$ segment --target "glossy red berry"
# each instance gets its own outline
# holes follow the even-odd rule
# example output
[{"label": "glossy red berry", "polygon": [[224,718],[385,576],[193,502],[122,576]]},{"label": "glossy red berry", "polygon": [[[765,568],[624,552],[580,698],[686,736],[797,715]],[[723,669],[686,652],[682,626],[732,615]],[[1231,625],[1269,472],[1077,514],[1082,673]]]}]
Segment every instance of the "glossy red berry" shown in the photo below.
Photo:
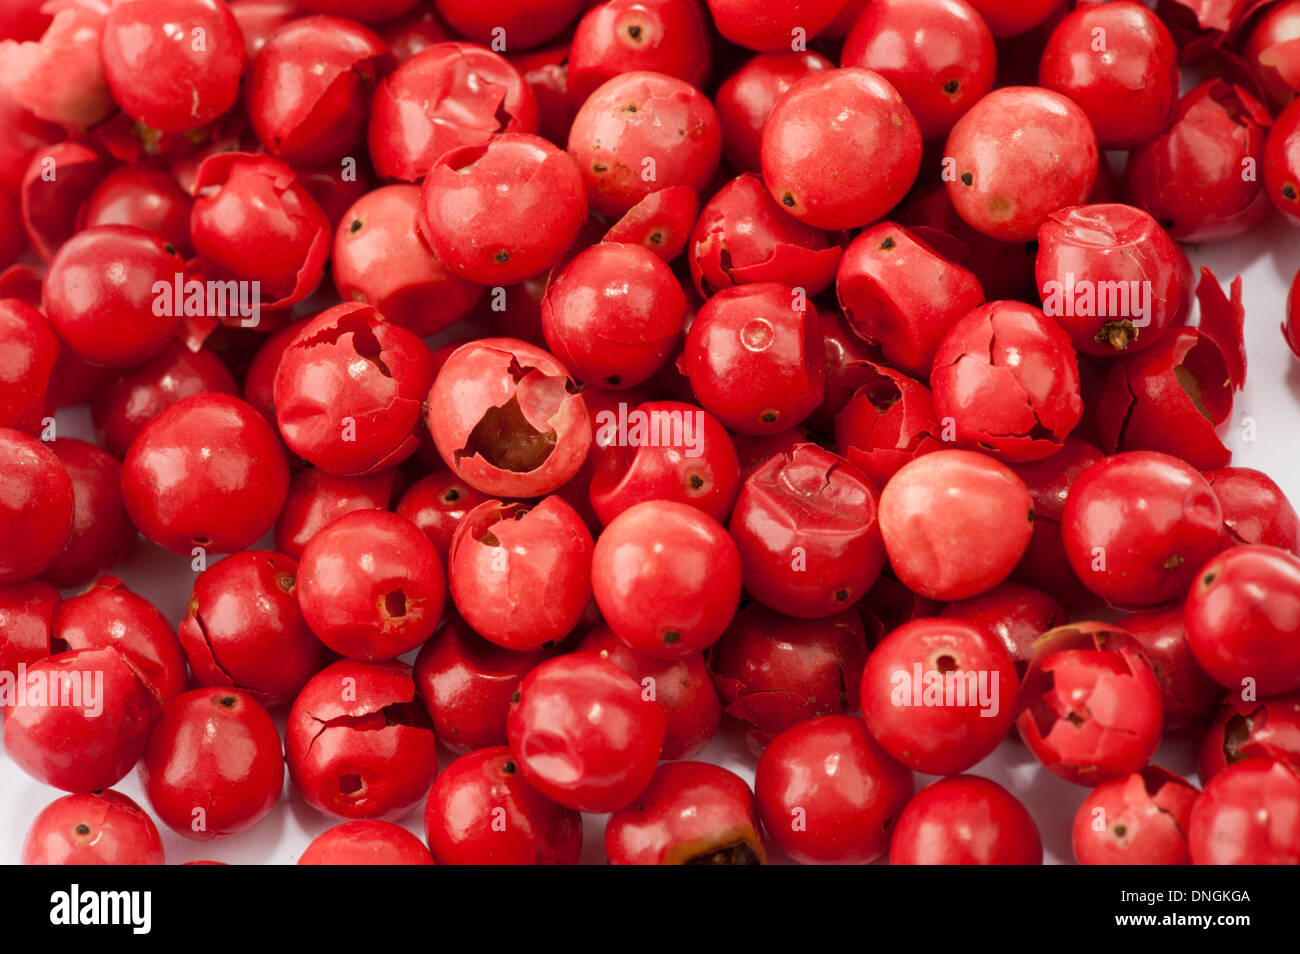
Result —
[{"label": "glossy red berry", "polygon": [[352,659],[387,660],[418,647],[433,633],[441,618],[446,598],[445,573],[433,544],[413,523],[401,516],[377,509],[351,512],[328,525],[307,544],[299,564],[297,583],[299,604],[308,627],[329,648]]},{"label": "glossy red berry", "polygon": [[1223,701],[1202,739],[1197,761],[1197,771],[1203,786],[1229,766],[1248,758],[1262,757],[1285,763],[1300,772],[1300,693],[1259,700],[1246,700],[1231,692]]},{"label": "glossy red berry", "polygon": [[601,241],[644,246],[666,262],[672,262],[683,251],[699,211],[700,200],[692,186],[675,185],[653,192],[639,201],[609,228]]},{"label": "glossy red berry", "polygon": [[14,681],[4,716],[4,748],[17,766],[40,782],[71,792],[94,792],[110,787],[126,775],[144,752],[158,702],[124,656],[112,647],[71,651],[57,654],[27,666],[24,679]]},{"label": "glossy red berry", "polygon": [[5,475],[0,491],[0,584],[20,583],[40,576],[61,554],[70,538],[74,521],[74,485],[61,461],[47,446],[22,432],[0,427],[0,472]]},{"label": "glossy red berry", "polygon": [[345,298],[371,304],[389,321],[423,337],[437,333],[465,316],[482,295],[483,288],[451,272],[434,254],[418,227],[420,188],[406,183],[377,188],[352,204],[342,216],[334,238],[331,269],[338,291]]},{"label": "glossy red berry", "polygon": [[627,672],[595,653],[569,654],[540,664],[527,675],[515,694],[507,722],[510,750],[524,776],[542,795],[566,807],[589,812],[613,811],[629,803],[651,778],[659,755],[666,724],[665,712]]},{"label": "glossy red berry", "polygon": [[579,168],[571,157],[538,136],[512,133],[495,137],[487,143],[469,145],[449,151],[436,159],[423,182],[419,220],[421,232],[440,261],[458,276],[483,285],[510,285],[545,272],[573,244],[587,216],[587,198]]},{"label": "glossy red berry", "polygon": [[568,97],[575,106],[580,105],[604,82],[628,71],[652,71],[682,80],[698,88],[707,80],[711,57],[708,23],[697,0],[607,0],[592,4],[575,29],[569,52],[566,72]]},{"label": "glossy red berry", "polygon": [[[276,549],[297,561],[310,540],[335,519],[358,510],[388,510],[402,482],[400,471],[393,469],[355,476],[336,476],[314,468],[305,468],[294,475],[285,504],[276,523],[275,536]],[[439,554],[441,559],[445,557],[445,547]]]},{"label": "glossy red berry", "polygon": [[1133,636],[1107,624],[1086,622],[1061,627],[1044,634],[1022,681],[1017,725],[1022,739],[1048,770],[1069,781],[1089,787],[1136,772],[1147,763],[1160,741],[1162,716],[1160,686]]},{"label": "glossy red berry", "polygon": [[727,161],[738,171],[757,173],[761,168],[761,145],[762,129],[775,104],[790,87],[810,73],[834,68],[834,64],[819,53],[808,50],[762,53],[754,56],[724,80],[714,96],[724,139],[723,150]]},{"label": "glossy red berry", "polygon": [[978,596],[949,603],[939,614],[943,618],[965,621],[1001,643],[1011,656],[1018,673],[1022,675],[1034,653],[1034,645],[1043,633],[1067,622],[1065,611],[1048,593],[1008,581]]},{"label": "glossy red berry", "polygon": [[305,623],[297,599],[298,562],[282,554],[263,550],[246,550],[221,560],[198,575],[185,617],[179,627],[179,637],[198,685],[234,688],[267,705],[289,702],[325,662],[325,648]]},{"label": "glossy red berry", "polygon": [[333,229],[323,210],[285,162],[268,156],[231,152],[211,155],[199,167],[194,187],[196,197],[190,221],[192,239],[205,279],[225,281],[234,280],[247,283],[248,301],[263,308],[288,307],[309,295],[320,283]]},{"label": "glossy red berry", "polygon": [[867,655],[867,640],[861,617],[851,610],[813,620],[796,619],[772,611],[753,602],[739,612],[722,637],[709,651],[709,670],[728,714],[748,724],[747,740],[752,751],[761,752],[779,733],[809,718],[851,712],[858,700],[862,674]]},{"label": "glossy red berry", "polygon": [[149,422],[134,441],[123,465],[123,496],[130,518],[147,538],[171,550],[189,555],[195,546],[211,552],[232,553],[251,545],[271,528],[287,494],[289,475],[285,454],[274,430],[252,407],[240,399],[223,394],[205,393],[183,398]]},{"label": "glossy red berry", "polygon": [[245,59],[244,41],[235,18],[222,0],[121,0],[112,6],[104,23],[102,45],[103,69],[114,98],[134,120],[164,132],[183,132],[200,127],[217,118],[235,102]]},{"label": "glossy red berry", "polygon": [[[1029,545],[1034,517],[1033,504],[1025,484],[1006,465],[971,451],[945,450],[921,456],[898,471],[886,484],[880,497],[879,520],[887,554],[899,580],[921,595],[940,600],[962,599],[980,594],[1006,579]],[[981,540],[979,548],[970,548],[970,540]]]},{"label": "glossy red berry", "polygon": [[289,449],[330,474],[355,475],[393,467],[415,452],[418,441],[415,432],[435,372],[429,348],[413,333],[388,322],[370,305],[344,303],[321,313],[300,331],[281,357],[275,381],[274,398],[278,427]]},{"label": "glossy red berry", "polygon": [[408,668],[398,663],[366,663],[344,660],[325,668],[308,682],[293,704],[286,727],[285,751],[290,777],[307,802],[319,811],[345,818],[377,818],[391,821],[405,814],[424,797],[438,769],[435,737]]},{"label": "glossy red berry", "polygon": [[637,71],[620,74],[604,83],[591,94],[578,111],[569,130],[567,150],[583,176],[591,209],[603,215],[622,215],[651,193],[670,186],[686,185],[701,193],[712,177],[720,159],[722,140],[718,117],[712,103],[700,91],[684,81],[658,73]]},{"label": "glossy red berry", "polygon": [[790,0],[777,6],[757,6],[744,0],[706,0],[710,14],[719,33],[732,43],[756,50],[777,50],[790,48],[792,41],[800,36],[813,37],[832,23],[844,5],[843,0]]},{"label": "glossy red berry", "polygon": [[941,424],[952,423],[952,433],[960,443],[1012,462],[1037,461],[1056,453],[1084,415],[1077,360],[1071,340],[1061,327],[1036,307],[1018,302],[994,302],[981,306],[954,324],[937,346],[930,380],[935,413]]},{"label": "glossy red berry", "polygon": [[482,636],[504,648],[528,652],[564,638],[578,622],[592,599],[591,570],[594,540],[576,510],[558,496],[548,496],[535,505],[507,504],[492,500],[475,507],[459,522],[450,547],[448,565],[451,597],[467,623]]},{"label": "glossy red berry", "polygon": [[390,822],[371,820],[357,820],[336,825],[315,838],[298,858],[297,865],[430,865],[434,863],[429,851],[420,839],[405,829]]},{"label": "glossy red berry", "polygon": [[452,537],[459,523],[469,511],[488,500],[487,496],[474,489],[444,465],[410,485],[397,502],[395,512],[409,519],[430,538],[445,566],[449,554]]},{"label": "glossy red berry", "polygon": [[1016,797],[995,782],[974,775],[958,775],[942,779],[923,789],[910,801],[897,821],[891,842],[889,860],[892,865],[1037,865],[1042,863],[1042,843],[1037,827],[1029,813]]},{"label": "glossy red berry", "polygon": [[911,772],[891,758],[868,733],[861,719],[843,715],[827,715],[797,724],[776,737],[759,760],[755,778],[755,793],[760,815],[770,840],[795,860],[804,864],[860,864],[872,861],[887,851],[894,827],[915,789]]},{"label": "glossy red berry", "polygon": [[1260,221],[1269,209],[1269,198],[1260,176],[1243,176],[1243,168],[1264,164],[1266,129],[1271,121],[1266,108],[1247,91],[1218,78],[1201,84],[1182,97],[1174,119],[1165,132],[1129,153],[1127,182],[1135,204],[1149,211],[1175,240],[1196,242],[1219,241],[1242,233]]},{"label": "glossy red berry", "polygon": [[117,168],[102,180],[88,198],[80,213],[83,228],[116,225],[139,227],[155,233],[178,249],[183,258],[192,255],[189,227],[192,200],[169,174],[146,166],[125,165]]},{"label": "glossy red berry", "polygon": [[1106,782],[1094,789],[1080,805],[1072,826],[1073,854],[1080,865],[1176,865],[1189,863],[1187,834],[1192,808],[1200,793],[1181,777],[1157,766],[1150,766],[1131,775]]},{"label": "glossy red berry", "polygon": [[[861,227],[886,214],[906,193],[916,179],[921,157],[921,131],[907,106],[889,81],[870,70],[853,68],[815,72],[794,84],[776,104],[763,128],[761,149],[763,177],[770,193],[786,211],[808,224],[825,230]],[[827,167],[839,169],[839,176],[825,175]]]},{"label": "glossy red berry", "polygon": [[1132,149],[1165,132],[1177,106],[1179,85],[1178,52],[1168,29],[1151,9],[1131,0],[1113,3],[1090,5],[1074,10],[1057,24],[1046,44],[1039,67],[1039,84],[1071,98],[1086,112],[1102,148]]},{"label": "glossy red berry", "polygon": [[658,255],[642,246],[604,241],[577,254],[548,283],[541,309],[542,329],[551,352],[584,383],[605,388],[623,388],[643,383],[662,367],[678,345],[688,309],[685,294],[668,265]]},{"label": "glossy red berry", "polygon": [[1250,545],[1230,548],[1203,565],[1191,586],[1185,610],[1188,643],[1199,664],[1214,680],[1234,692],[1253,687],[1263,696],[1279,695],[1300,689],[1300,559],[1285,551],[1271,547]]},{"label": "glossy red berry", "polygon": [[475,750],[453,761],[434,783],[425,808],[425,836],[438,864],[519,865],[577,864],[582,848],[582,824],[579,812],[546,799],[520,772],[517,759],[506,746],[494,746]]},{"label": "glossy red berry", "polygon": [[92,404],[92,418],[106,448],[117,457],[124,458],[136,436],[161,412],[187,396],[209,392],[234,395],[239,393],[234,377],[218,355],[207,346],[194,351],[181,341],[173,339],[154,357],[120,374],[97,393]]},{"label": "glossy red berry", "polygon": [[1190,307],[1192,286],[1190,265],[1184,252],[1149,214],[1131,206],[1111,203],[1072,207],[1053,212],[1039,230],[1035,272],[1044,312],[1062,325],[1080,353],[1109,357],[1146,348],[1171,327],[1182,324]]},{"label": "glossy red berry", "polygon": [[534,133],[539,125],[537,99],[519,71],[499,55],[486,48],[467,43],[447,42],[430,46],[410,58],[380,83],[373,101],[368,130],[369,153],[379,175],[412,183],[424,177],[442,154],[459,147],[485,144],[497,133]]},{"label": "glossy red berry", "polygon": [[767,859],[754,795],[743,779],[729,770],[709,763],[685,761],[663,764],[634,803],[612,814],[605,829],[605,852],[610,865],[761,865]]},{"label": "glossy red berry", "polygon": [[914,116],[925,139],[946,135],[960,117],[993,88],[997,62],[992,34],[974,8],[964,0],[879,0],[867,4],[849,32],[841,57],[841,66],[865,68],[877,72],[896,88]]},{"label": "glossy red berry", "polygon": [[949,619],[917,619],[894,630],[870,653],[862,680],[862,714],[872,735],[893,757],[914,770],[933,775],[948,775],[966,770],[987,756],[1004,738],[1015,720],[1018,679],[1013,659],[1002,642],[970,623]]},{"label": "glossy red berry", "polygon": [[164,863],[164,850],[158,831],[146,812],[129,798],[115,791],[109,790],[90,794],[65,795],[50,804],[34,820],[23,845],[22,863],[26,865],[160,865]]},{"label": "glossy red berry", "polygon": [[615,410],[596,412],[595,441],[602,448],[590,482],[590,501],[600,521],[606,524],[633,505],[651,500],[669,500],[693,506],[720,522],[727,520],[741,485],[739,463],[733,440],[716,417],[697,407],[673,401],[646,402],[630,409],[623,403]]},{"label": "glossy red berry", "polygon": [[0,365],[0,427],[20,430],[36,436],[39,431],[61,347],[60,341],[47,319],[36,309],[15,298],[0,298],[0,347],[4,348],[5,359]]},{"label": "glossy red berry", "polygon": [[663,660],[631,649],[603,622],[589,630],[577,644],[575,651],[598,654],[629,674],[665,711],[666,725],[660,758],[667,760],[689,758],[699,753],[713,738],[718,729],[722,714],[722,708],[702,654],[676,660]]},{"label": "glossy red berry", "polygon": [[116,576],[102,576],[84,591],[61,601],[54,607],[50,630],[52,651],[57,653],[71,651],[113,649],[120,653],[151,693],[163,702],[183,692],[187,684],[185,660],[175,629],[159,609],[143,597],[126,587]]},{"label": "glossy red berry", "polygon": [[677,659],[693,655],[713,643],[727,627],[739,602],[742,568],[735,543],[719,523],[692,506],[671,501],[650,501],[636,505],[618,515],[597,539],[592,561],[592,583],[595,599],[606,622],[631,648],[658,658]]},{"label": "glossy red berry", "polygon": [[[62,339],[82,360],[114,368],[125,368],[140,364],[160,352],[177,331],[181,317],[170,307],[174,281],[186,268],[175,248],[155,233],[130,226],[103,226],[84,230],[64,244],[53,258],[44,283],[44,298],[50,321]],[[167,308],[157,307],[164,300]]]},{"label": "glossy red berry", "polygon": [[60,600],[59,592],[51,585],[42,581],[0,586],[0,672],[16,673],[20,664],[29,665],[50,655],[52,619]]},{"label": "glossy red berry", "polygon": [[451,469],[483,494],[530,497],[548,494],[567,482],[580,468],[591,442],[591,426],[584,403],[565,368],[546,351],[514,338],[486,338],[461,346],[442,364],[428,397],[428,426],[440,455]]},{"label": "glossy red berry", "polygon": [[123,504],[121,488],[121,465],[115,457],[92,444],[72,438],[60,438],[49,445],[62,464],[72,483],[74,503],[72,529],[65,548],[44,571],[43,578],[62,587],[81,585],[114,566],[131,552],[137,538],[136,527],[130,522]]},{"label": "glossy red berry", "polygon": [[1300,775],[1283,763],[1261,758],[1250,758],[1232,765],[1214,777],[1193,806],[1187,834],[1190,857],[1193,864],[1300,864]]},{"label": "glossy red berry", "polygon": [[867,593],[883,566],[885,553],[877,518],[879,495],[867,476],[842,458],[813,444],[803,444],[761,466],[743,485],[728,527],[740,555],[744,587],[765,605],[791,616],[813,618],[830,615],[852,606]]},{"label": "glossy red berry", "polygon": [[768,193],[759,177],[748,173],[726,183],[705,206],[691,236],[689,258],[691,273],[697,289],[704,297],[729,286],[762,282],[780,282],[805,289],[808,294],[817,295],[831,284],[842,249],[823,232],[792,217]]},{"label": "glossy red berry", "polygon": [[821,339],[821,319],[815,307],[797,289],[777,283],[765,282],[726,288],[708,300],[691,325],[677,368],[688,377],[698,402],[731,429],[746,434],[773,434],[798,424],[820,405],[824,394],[825,354]]},{"label": "glossy red berry", "polygon": [[291,21],[272,33],[253,61],[244,97],[249,121],[270,153],[290,161],[317,164],[334,162],[353,153],[361,143],[380,58],[387,50],[382,40],[370,30],[350,20],[329,16],[309,16]]},{"label": "glossy red berry", "polygon": [[151,807],[162,822],[185,837],[205,841],[246,830],[264,818],[279,800],[285,772],[278,731],[269,714],[256,700],[236,690],[207,688],[185,693],[167,702],[152,730],[139,774]]},{"label": "glossy red berry", "polygon": [[984,302],[984,293],[976,277],[926,244],[918,235],[891,222],[882,222],[862,231],[847,248],[836,275],[836,295],[846,321],[858,336],[878,346],[891,366],[922,379],[929,377],[938,345],[957,322]]},{"label": "glossy red berry", "polygon": [[551,39],[575,19],[584,5],[580,0],[506,0],[489,7],[471,0],[434,0],[434,6],[440,17],[458,33],[477,43],[488,44],[497,38],[496,30],[503,30],[512,49],[526,49]]},{"label": "glossy red berry", "polygon": [[1051,213],[1086,201],[1092,189],[1098,170],[1098,145],[1087,116],[1080,107],[1061,94],[1036,87],[1013,86],[996,90],[975,104],[954,126],[946,143],[944,178],[953,207],[970,226],[990,237],[1009,242],[1032,240]]},{"label": "glossy red berry", "polygon": [[1208,482],[1193,468],[1172,456],[1146,451],[1117,454],[1092,465],[1078,475],[1070,489],[1061,520],[1067,556],[1079,579],[1096,595],[1118,606],[1154,606],[1183,596],[1206,561],[1217,552],[1222,522],[1222,510]]}]

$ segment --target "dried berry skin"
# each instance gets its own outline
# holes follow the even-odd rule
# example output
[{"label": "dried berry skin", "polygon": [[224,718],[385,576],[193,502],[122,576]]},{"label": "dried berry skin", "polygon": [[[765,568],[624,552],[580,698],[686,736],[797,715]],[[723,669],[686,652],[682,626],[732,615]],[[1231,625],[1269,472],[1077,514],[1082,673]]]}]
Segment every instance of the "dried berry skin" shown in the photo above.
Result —
[{"label": "dried berry skin", "polygon": [[923,384],[885,365],[867,362],[860,367],[864,380],[835,418],[835,446],[839,452],[871,478],[876,487],[883,488],[894,474],[906,464],[924,454],[941,449],[939,422],[934,413],[931,393]]},{"label": "dried berry skin", "polygon": [[[921,134],[914,117],[893,86],[876,72],[857,68],[817,71],[796,82],[778,101],[763,128],[761,150],[763,178],[773,198],[795,218],[820,229],[859,228],[886,214],[906,193],[916,178],[921,158]],[[828,165],[840,171],[834,178],[824,175]]]},{"label": "dried berry skin", "polygon": [[806,618],[826,617],[852,606],[866,594],[881,570],[885,553],[877,519],[878,494],[868,478],[847,461],[812,444],[802,444],[789,453],[771,459],[744,482],[728,527],[739,551],[744,585],[759,601],[781,613]]},{"label": "dried berry skin", "polygon": [[1013,795],[997,783],[973,775],[958,775],[940,780],[923,789],[909,803],[898,820],[891,842],[890,864],[1037,865],[1042,863],[1042,844],[1036,825],[1026,809]]},{"label": "dried berry skin", "polygon": [[648,785],[632,804],[612,814],[605,831],[605,849],[609,864],[678,865],[763,864],[766,856],[755,799],[747,783],[734,773],[710,763],[685,761],[665,764],[658,768]]},{"label": "dried berry skin", "polygon": [[1085,865],[1135,864],[1140,865],[1177,865],[1189,863],[1187,832],[1193,805],[1199,793],[1192,785],[1173,773],[1156,766],[1149,766],[1142,771],[1106,782],[1094,789],[1080,805],[1072,827],[1073,852],[1077,861]]}]

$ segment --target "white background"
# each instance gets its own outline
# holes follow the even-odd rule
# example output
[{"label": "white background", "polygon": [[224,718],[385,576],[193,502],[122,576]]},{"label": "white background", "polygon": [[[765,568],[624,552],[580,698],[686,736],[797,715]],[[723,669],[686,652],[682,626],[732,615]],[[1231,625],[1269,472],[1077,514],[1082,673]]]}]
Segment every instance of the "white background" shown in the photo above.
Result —
[{"label": "white background", "polygon": [[[1300,264],[1300,232],[1273,214],[1247,236],[1228,242],[1186,249],[1198,274],[1202,264],[1211,267],[1226,289],[1234,274],[1243,275],[1248,367],[1247,384],[1221,434],[1234,453],[1233,465],[1259,468],[1276,480],[1293,501],[1300,501],[1300,402],[1300,363],[1291,355],[1279,331],[1290,281]],[[286,778],[286,794],[270,815],[251,831],[215,842],[193,842],[160,826],[168,863],[205,859],[239,863],[294,863],[312,838],[342,820],[321,816],[298,796]],[[1048,863],[1073,863],[1068,834],[1075,810],[1089,790],[1066,782],[1043,770],[1019,741],[1009,741],[971,771],[1003,783],[1026,804],[1041,830]],[[183,619],[194,578],[187,560],[141,540],[135,555],[115,571],[129,587],[154,602],[174,624]],[[0,863],[18,863],[26,831],[40,810],[63,793],[29,778],[6,757],[0,759]],[[752,783],[754,761],[738,731],[725,729],[698,758],[723,764]],[[1197,738],[1167,738],[1154,761],[1194,780]],[[603,834],[605,816],[584,816],[583,863],[604,863]],[[85,408],[63,412],[58,418],[59,435],[93,439]],[[114,787],[148,808],[134,771]],[[423,839],[423,804],[416,806],[401,823]],[[1256,440],[1243,442],[1241,421],[1253,418]],[[918,789],[931,779],[917,776]],[[444,751],[442,765],[451,760]]]}]

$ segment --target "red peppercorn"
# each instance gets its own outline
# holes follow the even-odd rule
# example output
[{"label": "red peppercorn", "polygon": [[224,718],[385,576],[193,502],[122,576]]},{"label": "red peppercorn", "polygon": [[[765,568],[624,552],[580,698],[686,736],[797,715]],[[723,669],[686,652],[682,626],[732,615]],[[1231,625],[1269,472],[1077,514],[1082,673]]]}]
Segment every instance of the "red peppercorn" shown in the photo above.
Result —
[{"label": "red peppercorn", "polygon": [[336,825],[315,838],[298,858],[297,865],[430,865],[434,863],[429,851],[417,837],[405,829],[390,822],[371,820],[357,820]]},{"label": "red peppercorn", "polygon": [[1139,772],[1098,785],[1081,804],[1075,816],[1072,829],[1073,850],[1076,860],[1082,865],[1176,865],[1189,863],[1187,833],[1192,809],[1199,793],[1192,785],[1179,776],[1157,766],[1149,766]]},{"label": "red peppercorn", "polygon": [[[280,552],[298,560],[311,539],[335,519],[357,510],[388,509],[401,482],[401,472],[392,469],[354,476],[336,476],[314,468],[306,468],[293,475],[287,498],[275,526],[276,547]],[[445,547],[438,555],[445,561]]]},{"label": "red peppercorn", "polygon": [[568,808],[597,813],[617,810],[630,802],[651,778],[660,752],[666,720],[663,708],[643,694],[642,687],[618,666],[594,653],[574,653],[544,662],[531,671],[518,687],[507,721],[511,752],[525,780],[546,797]]},{"label": "red peppercorn", "polygon": [[164,849],[156,827],[147,814],[131,799],[115,791],[107,790],[90,794],[66,795],[49,804],[34,820],[23,845],[22,864],[29,865],[164,865]]},{"label": "red peppercorn", "polygon": [[1164,724],[1166,730],[1201,724],[1223,696],[1223,688],[1210,678],[1197,662],[1191,651],[1184,622],[1185,610],[1181,602],[1168,608],[1127,615],[1116,621],[1117,626],[1134,637],[1151,665],[1161,689]]},{"label": "red peppercorn", "polygon": [[409,519],[426,534],[433,543],[443,563],[447,564],[452,538],[456,528],[467,513],[488,500],[487,496],[474,489],[449,469],[440,466],[405,489],[395,508],[396,513]]},{"label": "red peppercorn", "polygon": [[4,491],[0,496],[0,584],[21,583],[41,575],[62,553],[70,537],[74,518],[74,487],[63,464],[48,447],[23,432],[0,427],[0,474],[4,474]]},{"label": "red peppercorn", "polygon": [[1203,473],[1220,502],[1223,513],[1225,537],[1233,543],[1275,546],[1300,556],[1300,518],[1282,490],[1270,477],[1260,471],[1243,467],[1227,467]]},{"label": "red peppercorn", "polygon": [[1043,633],[1066,623],[1066,614],[1056,600],[1045,592],[1008,581],[978,596],[950,603],[938,614],[943,618],[961,620],[969,623],[999,641],[1010,654],[1018,672],[1021,676],[1033,655],[1033,646]]},{"label": "red peppercorn", "polygon": [[923,789],[907,804],[896,824],[890,846],[890,864],[914,865],[1038,865],[1042,863],[1042,842],[1035,823],[1020,801],[1003,787],[987,779],[970,775],[958,775],[942,779]]},{"label": "red peppercorn", "polygon": [[376,818],[391,821],[407,813],[424,796],[437,772],[436,741],[409,669],[398,663],[364,663],[344,659],[322,670],[307,683],[293,704],[286,727],[285,751],[290,777],[307,802],[319,811],[345,818]]},{"label": "red peppercorn", "polygon": [[1197,766],[1202,784],[1206,784],[1228,766],[1248,758],[1263,757],[1283,762],[1300,771],[1300,693],[1291,694],[1263,700],[1243,699],[1237,694],[1228,694],[1202,739]]},{"label": "red peppercorn", "polygon": [[1084,622],[1053,629],[1042,637],[1022,682],[1017,725],[1026,744],[1050,771],[1074,783],[1091,787],[1136,772],[1146,764],[1160,742],[1162,714],[1160,687],[1137,642],[1124,631],[1102,623]]},{"label": "red peppercorn", "polygon": [[869,734],[861,719],[843,715],[828,715],[799,723],[776,737],[759,760],[755,778],[755,793],[760,816],[770,840],[795,860],[804,864],[863,864],[885,853],[896,823],[914,791],[912,773],[890,757]]},{"label": "red peppercorn", "polygon": [[0,672],[16,673],[19,665],[30,665],[51,654],[52,619],[61,596],[53,586],[43,581],[0,586]]},{"label": "red peppercorn", "polygon": [[151,733],[140,769],[140,777],[151,807],[163,823],[185,837],[204,841],[246,830],[264,818],[279,800],[285,774],[279,734],[269,714],[257,701],[235,689],[207,688],[184,693],[166,703]]},{"label": "red peppercorn", "polygon": [[121,487],[121,464],[114,456],[92,444],[71,438],[61,438],[48,445],[62,464],[72,483],[74,503],[71,534],[63,551],[44,571],[43,577],[56,585],[65,587],[83,584],[102,572],[113,567],[130,553],[137,539],[136,527],[129,520],[123,503]]},{"label": "red peppercorn", "polygon": [[662,764],[634,803],[611,814],[605,830],[605,851],[610,865],[761,865],[767,859],[754,795],[744,780],[734,773],[713,764],[687,761]]},{"label": "red peppercorn", "polygon": [[1211,780],[1192,808],[1187,835],[1192,864],[1300,864],[1300,776],[1286,764],[1262,758],[1250,758],[1228,767]]},{"label": "red peppercorn", "polygon": [[[568,96],[573,105],[580,105],[604,82],[628,71],[651,71],[677,78],[697,87],[702,87],[708,75],[711,56],[707,22],[696,0],[608,0],[593,4],[577,25],[568,54],[567,73]],[[575,0],[570,5],[577,8],[580,4]]]},{"label": "red peppercorn", "polygon": [[790,87],[810,73],[834,68],[834,64],[820,53],[807,50],[760,53],[747,61],[721,83],[714,98],[724,139],[723,150],[727,161],[738,171],[759,172],[761,168],[761,145],[762,129],[775,104]]}]

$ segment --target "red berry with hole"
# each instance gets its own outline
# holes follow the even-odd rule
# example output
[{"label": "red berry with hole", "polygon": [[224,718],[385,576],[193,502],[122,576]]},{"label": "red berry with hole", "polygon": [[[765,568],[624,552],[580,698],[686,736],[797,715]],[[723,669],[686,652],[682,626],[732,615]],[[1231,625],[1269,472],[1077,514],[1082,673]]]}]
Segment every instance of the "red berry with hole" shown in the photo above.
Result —
[{"label": "red berry with hole", "polygon": [[406,814],[425,795],[438,770],[435,737],[409,669],[399,663],[363,663],[345,659],[326,668],[311,679],[297,697],[290,712],[285,732],[285,753],[290,776],[305,800],[319,811],[345,818],[375,818],[392,821]]},{"label": "red berry with hole", "polygon": [[446,598],[446,579],[436,551],[426,536],[409,520],[386,511],[364,510],[350,513],[329,524],[306,545],[300,562],[297,581],[299,605],[307,625],[327,647],[354,660],[388,660],[418,647],[433,633],[442,616]]},{"label": "red berry with hole", "polygon": [[861,719],[843,715],[828,715],[802,722],[779,735],[760,757],[755,777],[755,793],[763,825],[772,842],[802,864],[864,864],[887,852],[893,829],[915,788],[911,771],[892,759],[871,737]]},{"label": "red berry with hole", "polygon": [[428,395],[428,427],[446,465],[481,493],[512,497],[539,497],[558,489],[579,471],[591,443],[591,424],[583,400],[566,369],[548,353],[519,339],[486,338],[460,346],[443,364]]},{"label": "red berry with hole", "polygon": [[708,24],[697,0],[608,0],[593,4],[577,25],[569,51],[566,75],[569,101],[578,107],[604,82],[628,71],[650,71],[679,79],[699,88],[707,80],[711,58]]},{"label": "red berry with hole", "polygon": [[472,488],[462,479],[446,467],[440,466],[432,472],[422,477],[405,490],[394,509],[396,513],[409,519],[429,537],[444,564],[447,563],[453,536],[457,527],[467,513],[488,500],[487,496]]},{"label": "red berry with hole", "polygon": [[872,735],[891,755],[914,770],[933,775],[948,775],[966,770],[990,754],[1005,737],[1015,720],[1018,678],[1012,657],[1001,642],[968,622],[950,619],[916,619],[894,630],[870,653],[862,680],[861,697],[863,716]]},{"label": "red berry with hole", "polygon": [[1033,654],[1033,646],[1043,633],[1067,622],[1065,612],[1053,597],[1042,591],[1008,581],[978,596],[950,603],[938,614],[944,618],[965,621],[998,641],[1010,654],[1018,673],[1022,675]]},{"label": "red berry with hole", "polygon": [[1043,852],[1040,834],[1032,818],[1019,800],[999,784],[978,776],[959,775],[942,779],[923,789],[909,802],[896,823],[890,847],[890,864],[897,865],[1041,865]]},{"label": "red berry with hole", "polygon": [[1236,693],[1225,697],[1201,742],[1197,763],[1198,774],[1203,786],[1227,767],[1245,759],[1261,757],[1283,762],[1300,773],[1300,692],[1262,700],[1244,700]]}]

